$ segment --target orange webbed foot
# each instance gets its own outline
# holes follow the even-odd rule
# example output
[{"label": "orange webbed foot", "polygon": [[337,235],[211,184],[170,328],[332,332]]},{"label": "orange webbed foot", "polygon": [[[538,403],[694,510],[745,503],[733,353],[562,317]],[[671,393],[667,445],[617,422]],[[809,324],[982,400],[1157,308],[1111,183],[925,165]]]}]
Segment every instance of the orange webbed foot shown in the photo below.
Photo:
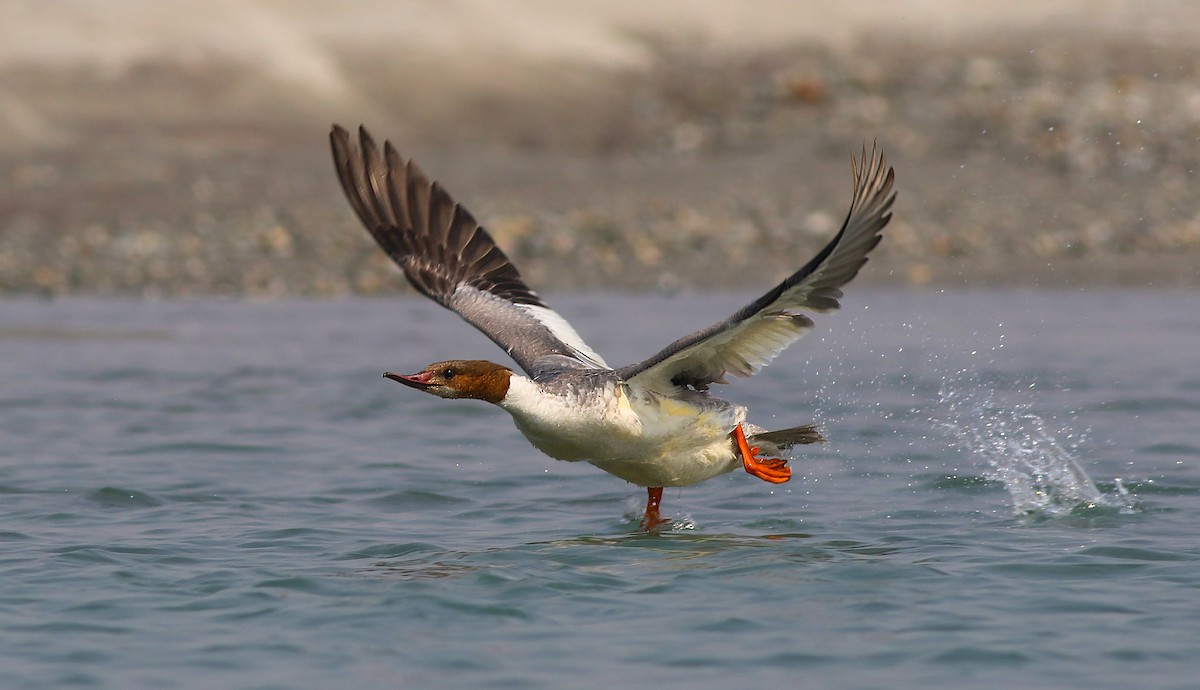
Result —
[{"label": "orange webbed foot", "polygon": [[760,448],[749,446],[742,425],[740,424],[735,427],[731,435],[742,458],[744,469],[748,473],[770,483],[783,483],[789,481],[791,477],[791,470],[784,459],[771,457],[765,458],[759,457]]}]

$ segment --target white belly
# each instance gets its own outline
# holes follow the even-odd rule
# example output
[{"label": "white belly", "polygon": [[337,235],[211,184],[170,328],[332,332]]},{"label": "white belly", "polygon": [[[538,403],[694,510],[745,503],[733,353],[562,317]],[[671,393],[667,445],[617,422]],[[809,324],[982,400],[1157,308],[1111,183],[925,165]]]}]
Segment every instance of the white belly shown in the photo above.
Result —
[{"label": "white belly", "polygon": [[688,401],[644,394],[630,401],[619,385],[601,398],[594,398],[583,404],[576,400],[538,395],[520,395],[524,391],[510,389],[509,399],[500,405],[511,413],[517,427],[535,447],[554,458],[569,461],[586,461],[618,477],[642,486],[683,486],[699,482],[729,471],[740,465],[740,459],[735,453],[728,433],[744,419],[744,409],[738,406],[714,404],[699,406]]},{"label": "white belly", "polygon": [[741,465],[740,457],[734,452],[730,438],[725,434],[703,446],[663,454],[647,459],[631,459],[611,461],[590,461],[593,465],[622,479],[641,486],[658,487],[688,486],[733,470]]}]

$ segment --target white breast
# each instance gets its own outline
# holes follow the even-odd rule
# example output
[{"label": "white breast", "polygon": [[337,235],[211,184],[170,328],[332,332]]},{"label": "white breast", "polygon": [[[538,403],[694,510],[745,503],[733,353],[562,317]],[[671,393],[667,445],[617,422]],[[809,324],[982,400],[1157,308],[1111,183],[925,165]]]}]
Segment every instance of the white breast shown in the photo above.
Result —
[{"label": "white breast", "polygon": [[511,414],[518,429],[540,450],[557,459],[575,461],[611,456],[641,439],[645,432],[642,420],[632,411],[619,386],[610,383],[601,388],[552,394],[538,384],[524,377],[512,376],[508,393],[500,405]]},{"label": "white breast", "polygon": [[735,460],[728,437],[730,430],[744,418],[744,408],[715,401],[703,405],[649,393],[637,392],[631,400],[625,387],[610,381],[605,387],[564,394],[547,392],[541,385],[523,377],[512,376],[507,396],[499,405],[510,412],[518,429],[541,451],[557,459],[571,461],[589,461],[602,469],[634,483],[646,486],[680,486],[700,481],[730,470]]}]

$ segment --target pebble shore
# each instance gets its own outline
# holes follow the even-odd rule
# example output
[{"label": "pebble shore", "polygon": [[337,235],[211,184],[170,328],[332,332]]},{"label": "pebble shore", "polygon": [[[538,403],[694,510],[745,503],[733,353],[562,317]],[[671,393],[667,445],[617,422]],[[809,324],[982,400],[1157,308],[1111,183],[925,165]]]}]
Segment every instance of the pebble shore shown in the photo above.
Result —
[{"label": "pebble shore", "polygon": [[928,288],[1009,284],[1031,287],[1200,287],[1200,45],[1060,31],[932,42],[872,35],[835,46],[798,45],[731,51],[680,41],[656,41],[649,67],[612,69],[539,66],[534,85],[460,97],[436,111],[413,109],[401,60],[375,49],[343,53],[340,64],[361,83],[389,84],[372,95],[369,108],[325,107],[234,63],[166,62],[111,74],[49,66],[7,67],[2,116],[23,135],[0,146],[0,294],[319,296],[388,293],[408,288],[354,219],[336,184],[325,139],[330,121],[366,122],[379,139],[390,138],[484,222],[534,286],[544,291],[586,289],[679,290],[758,287],[801,265],[838,228],[850,195],[850,155],[877,141],[898,171],[895,217],[861,281]]}]

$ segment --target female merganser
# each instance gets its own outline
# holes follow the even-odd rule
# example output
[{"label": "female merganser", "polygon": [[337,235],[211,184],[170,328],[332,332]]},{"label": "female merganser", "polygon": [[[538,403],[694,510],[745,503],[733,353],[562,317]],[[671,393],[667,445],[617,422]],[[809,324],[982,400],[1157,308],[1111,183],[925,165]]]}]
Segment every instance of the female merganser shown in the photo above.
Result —
[{"label": "female merganser", "polygon": [[387,378],[443,398],[469,398],[491,402],[511,414],[517,427],[535,447],[555,459],[586,462],[649,491],[642,528],[657,527],[663,486],[687,486],[742,467],[750,474],[771,483],[788,482],[792,471],[778,455],[797,444],[824,441],[813,424],[770,432],[746,422],[746,408],[709,395],[708,385],[753,374],[814,326],[810,318],[799,311],[826,312],[838,309],[841,289],[863,266],[891,217],[893,172],[876,148],[856,161],[852,156],[853,198],[841,230],[808,264],[724,321],[680,339],[641,362],[614,369],[587,345],[572,327],[523,282],[517,269],[466,209],[385,141],[382,154],[365,128],[359,127],[357,147],[346,130],[335,124],[329,138],[341,186],[360,220],[418,291],[457,314],[497,343],[525,371],[525,377],[502,365],[482,360],[452,360],[433,363],[412,376],[385,372]]}]

